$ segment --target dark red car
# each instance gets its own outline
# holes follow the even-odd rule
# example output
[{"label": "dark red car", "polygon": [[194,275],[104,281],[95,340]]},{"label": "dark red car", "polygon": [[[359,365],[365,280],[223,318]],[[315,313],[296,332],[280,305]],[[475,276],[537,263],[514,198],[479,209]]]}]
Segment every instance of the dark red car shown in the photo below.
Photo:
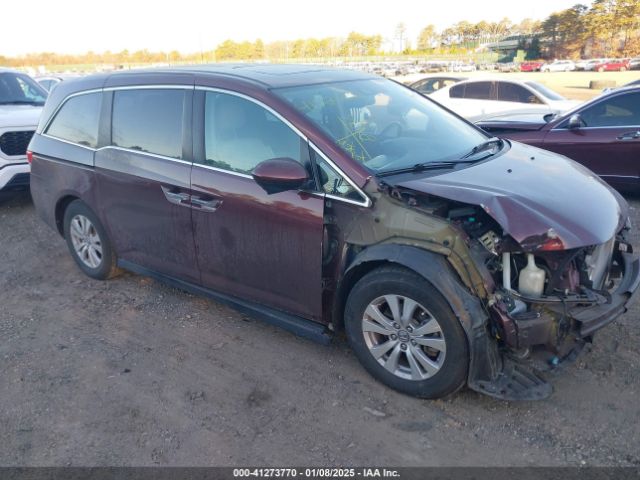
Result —
[{"label": "dark red car", "polygon": [[182,289],[212,297],[306,337],[326,341],[343,330],[357,358],[374,377],[403,393],[430,398],[451,394],[464,386],[504,399],[533,399],[547,397],[552,389],[536,371],[553,368],[574,356],[596,331],[624,312],[640,281],[640,262],[625,239],[629,227],[627,203],[613,190],[582,167],[552,153],[497,139],[401,84],[363,73],[303,66],[257,65],[249,66],[206,66],[100,75],[63,82],[52,91],[30,146],[32,195],[38,214],[64,237],[75,263],[90,277],[107,280],[122,268],[154,277]]},{"label": "dark red car", "polygon": [[630,59],[613,59],[602,63],[594,65],[593,70],[600,72],[609,71],[625,71],[630,70]]},{"label": "dark red car", "polygon": [[537,61],[525,61],[527,62],[522,62],[520,65],[520,71],[523,72],[533,72],[540,71],[542,66],[545,62]]},{"label": "dark red car", "polygon": [[485,130],[496,135],[532,145],[564,155],[584,165],[617,188],[636,192],[640,191],[640,86],[630,86],[613,90],[590,101],[558,117],[524,116],[519,118],[499,119],[477,123]]}]

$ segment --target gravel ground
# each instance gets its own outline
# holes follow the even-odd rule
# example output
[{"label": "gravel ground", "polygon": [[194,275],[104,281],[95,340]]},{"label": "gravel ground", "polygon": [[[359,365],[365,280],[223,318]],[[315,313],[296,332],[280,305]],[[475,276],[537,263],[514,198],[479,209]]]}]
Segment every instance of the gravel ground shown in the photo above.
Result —
[{"label": "gravel ground", "polygon": [[[638,306],[601,332],[576,363],[553,377],[554,395],[546,401],[513,403],[498,401],[467,390],[445,401],[425,401],[404,396],[380,385],[365,373],[344,342],[326,348],[249,318],[214,302],[173,289],[147,278],[126,274],[108,282],[96,282],[82,275],[69,256],[64,241],[38,219],[29,198],[23,195],[0,201],[0,243],[2,247],[0,284],[0,465],[104,466],[109,465],[523,465],[640,465],[640,401],[640,326]],[[634,225],[640,225],[640,199],[631,199]]]}]

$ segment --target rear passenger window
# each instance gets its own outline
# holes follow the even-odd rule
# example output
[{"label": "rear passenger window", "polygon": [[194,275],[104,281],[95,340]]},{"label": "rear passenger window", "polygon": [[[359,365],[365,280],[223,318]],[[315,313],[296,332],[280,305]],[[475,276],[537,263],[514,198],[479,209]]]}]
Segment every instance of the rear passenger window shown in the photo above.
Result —
[{"label": "rear passenger window", "polygon": [[505,82],[498,83],[498,100],[503,101],[538,104],[542,103],[537,96],[522,86],[516,84]]},{"label": "rear passenger window", "polygon": [[55,116],[45,132],[45,134],[80,145],[94,148],[97,146],[98,128],[102,94],[100,93],[91,93],[89,94],[82,94],[68,99],[62,106]]},{"label": "rear passenger window", "polygon": [[492,94],[492,82],[475,82],[466,84],[466,86],[464,98],[471,99],[491,100],[495,98]]},{"label": "rear passenger window", "polygon": [[449,91],[449,94],[450,98],[464,98],[465,94],[465,88],[466,84],[462,84],[460,85],[456,85],[452,87]]},{"label": "rear passenger window", "polygon": [[182,158],[182,128],[185,97],[185,91],[181,89],[136,89],[114,91],[112,119],[112,145],[120,147],[175,158]]},{"label": "rear passenger window", "polygon": [[205,103],[205,143],[206,165],[241,173],[249,174],[255,166],[265,160],[285,157],[293,159],[304,165],[303,146],[301,139],[290,127],[264,108],[249,100],[233,95],[207,91]]}]

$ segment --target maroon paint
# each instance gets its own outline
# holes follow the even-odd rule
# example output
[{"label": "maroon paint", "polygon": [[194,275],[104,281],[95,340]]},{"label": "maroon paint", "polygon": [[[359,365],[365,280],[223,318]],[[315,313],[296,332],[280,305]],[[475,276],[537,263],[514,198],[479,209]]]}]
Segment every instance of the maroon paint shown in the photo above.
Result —
[{"label": "maroon paint", "polygon": [[[517,242],[521,243],[546,233],[551,229],[558,235],[567,249],[604,243],[612,237],[627,217],[626,202],[604,182],[577,163],[550,153],[524,145],[514,143],[510,150],[489,160],[461,170],[432,177],[416,174],[416,179],[400,181],[398,186],[466,203],[482,206]],[[566,191],[569,184],[572,191]],[[543,177],[544,181],[534,181]]]},{"label": "maroon paint", "polygon": [[324,202],[321,196],[290,191],[269,195],[250,178],[194,165],[192,179],[192,189],[194,193],[208,196],[220,200],[216,211],[203,211],[196,208],[192,209],[193,228],[198,260],[203,286],[244,298],[308,318],[321,320],[322,311],[321,303],[323,212]]},{"label": "maroon paint", "polygon": [[[617,127],[597,127],[572,129],[560,128],[572,113],[578,113],[611,96],[624,94],[624,91],[613,91],[607,96],[598,98],[559,118],[545,124],[541,117],[538,121],[523,122],[506,120],[479,122],[479,126],[498,136],[518,141],[564,155],[584,165],[615,187],[626,190],[637,190],[640,185],[640,138],[619,138],[624,135],[640,131],[640,125],[633,125]],[[630,93],[640,92],[640,88],[626,89]]]}]

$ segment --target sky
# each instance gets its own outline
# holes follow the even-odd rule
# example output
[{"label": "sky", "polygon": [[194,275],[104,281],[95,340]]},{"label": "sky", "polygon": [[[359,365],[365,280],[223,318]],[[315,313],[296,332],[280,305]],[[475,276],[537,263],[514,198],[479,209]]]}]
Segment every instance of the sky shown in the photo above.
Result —
[{"label": "sky", "polygon": [[572,6],[578,0],[437,0],[401,0],[397,1],[353,0],[269,0],[181,0],[177,1],[121,0],[98,1],[94,0],[29,0],[28,2],[8,1],[2,3],[2,18],[12,20],[1,24],[0,33],[0,55],[14,56],[32,52],[76,53],[147,49],[153,51],[177,50],[186,53],[210,50],[227,38],[239,41],[261,39],[265,42],[313,37],[346,36],[351,30],[367,34],[379,34],[388,39],[393,39],[396,25],[402,21],[406,26],[407,36],[414,44],[419,31],[428,24],[433,24],[440,30],[462,20],[477,22],[481,20],[497,21],[506,16],[514,22],[527,18],[543,19],[551,13]]}]

